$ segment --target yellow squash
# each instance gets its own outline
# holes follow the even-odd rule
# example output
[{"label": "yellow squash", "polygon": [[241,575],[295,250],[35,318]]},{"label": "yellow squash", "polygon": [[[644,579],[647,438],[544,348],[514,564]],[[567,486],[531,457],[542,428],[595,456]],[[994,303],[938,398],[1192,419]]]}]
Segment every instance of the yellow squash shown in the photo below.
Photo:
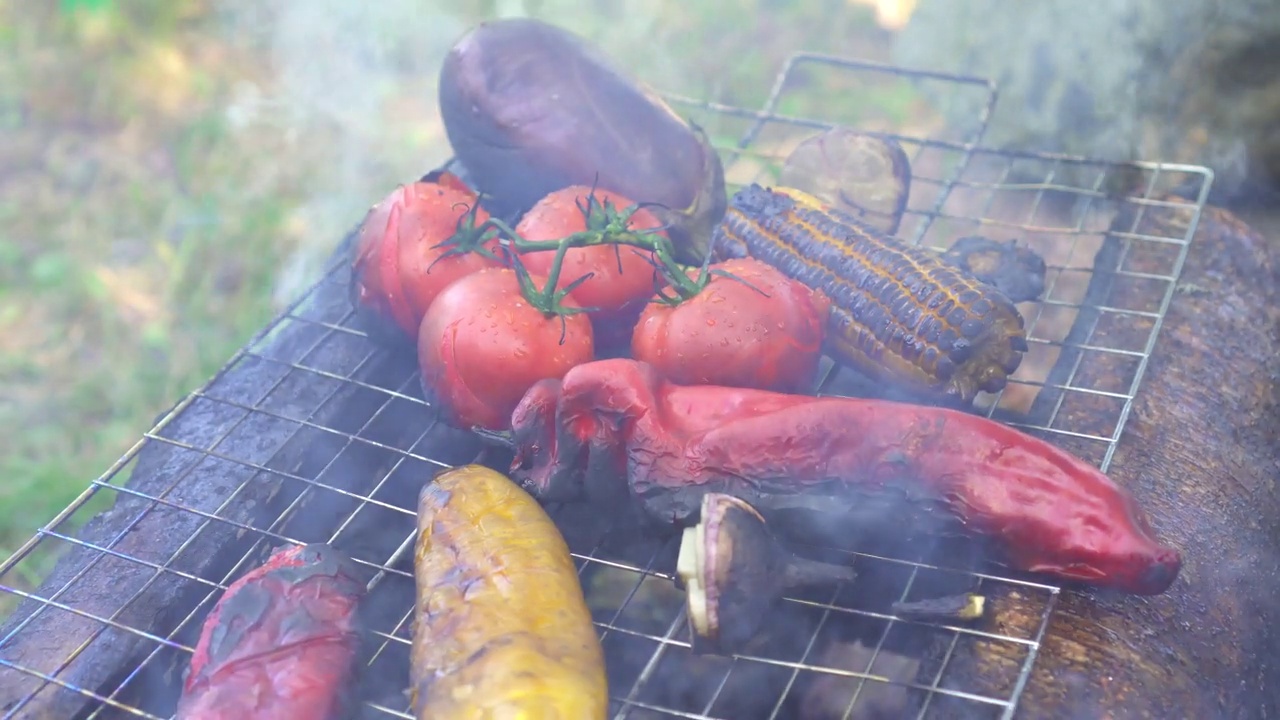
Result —
[{"label": "yellow squash", "polygon": [[568,547],[554,524],[536,501],[505,475],[478,464],[444,471],[420,492],[418,511],[419,532],[415,553],[417,598],[411,662],[412,706],[418,719],[598,720],[607,714],[607,686],[603,655]]}]

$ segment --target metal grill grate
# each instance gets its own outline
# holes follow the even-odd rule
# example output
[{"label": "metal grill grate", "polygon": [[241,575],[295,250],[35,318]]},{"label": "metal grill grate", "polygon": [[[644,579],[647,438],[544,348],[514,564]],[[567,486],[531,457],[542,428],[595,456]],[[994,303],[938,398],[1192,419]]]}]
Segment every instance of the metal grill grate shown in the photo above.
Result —
[{"label": "metal grill grate", "polygon": [[[0,566],[0,589],[22,601],[0,632],[0,709],[11,719],[75,708],[59,716],[167,718],[200,625],[225,586],[282,543],[329,541],[353,556],[369,573],[360,717],[409,717],[405,696],[413,590],[411,561],[416,489],[438,467],[490,458],[472,436],[436,422],[420,394],[413,360],[376,345],[356,326],[346,299],[347,267],[337,261],[315,287],[258,336],[203,388],[183,400],[77,500]],[[1044,301],[1024,304],[1032,349],[1006,391],[980,400],[987,410],[1107,467],[1178,278],[1194,225],[1180,238],[1132,233],[1143,207],[1162,205],[1155,198],[1176,188],[1203,206],[1211,178],[1202,168],[1151,164],[1113,165],[1066,157],[995,152],[978,148],[996,93],[987,81],[799,54],[786,63],[762,112],[671,98],[721,142],[730,190],[753,180],[768,183],[791,145],[834,123],[887,132],[913,157],[915,177],[902,237],[942,248],[962,234],[1017,237],[1044,255],[1050,268]],[[1061,589],[996,573],[924,542],[896,551],[802,548],[855,563],[859,580],[821,595],[789,597],[749,652],[731,659],[691,655],[680,593],[671,586],[676,540],[635,537],[626,527],[604,527],[577,507],[551,508],[574,553],[606,653],[614,718],[866,717],[870,705],[893,707],[903,717],[1012,717]],[[874,115],[820,116],[825,97],[875,96],[933,84],[940,93],[971,95],[973,123],[921,139]],[[976,587],[989,598],[986,618],[964,626],[900,620],[889,611],[891,601]],[[1112,307],[1097,298],[1117,284],[1150,285],[1148,307]],[[1128,372],[1092,384],[1076,381],[1095,353],[1113,356]],[[20,580],[41,554],[63,555],[57,570],[36,589]],[[819,389],[843,393],[857,381],[830,365]],[[1167,274],[1130,271],[1133,259],[1160,259]],[[113,508],[76,534],[64,528],[113,504]]]}]

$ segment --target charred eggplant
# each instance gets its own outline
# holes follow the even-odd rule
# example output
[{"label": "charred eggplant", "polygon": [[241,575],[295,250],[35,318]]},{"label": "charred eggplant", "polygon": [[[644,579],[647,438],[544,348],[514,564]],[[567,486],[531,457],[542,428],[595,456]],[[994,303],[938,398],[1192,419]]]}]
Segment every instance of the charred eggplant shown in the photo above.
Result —
[{"label": "charred eggplant", "polygon": [[766,613],[787,591],[806,587],[852,581],[855,575],[851,568],[812,561],[796,556],[781,546],[770,532],[763,517],[751,505],[737,497],[719,493],[707,493],[702,499],[699,523],[684,530],[678,558],[677,577],[686,593],[686,608],[694,653],[732,654],[738,652],[755,636]]},{"label": "charred eggplant", "polygon": [[598,48],[565,29],[534,19],[516,18],[482,22],[457,41],[444,60],[439,83],[439,103],[446,134],[456,156],[485,197],[485,205],[498,217],[520,214],[550,192],[575,185],[594,186],[619,193],[641,203],[653,203],[684,260],[696,263],[704,258],[712,226],[722,217],[726,203],[723,166],[703,129],[681,117],[651,89],[613,64]]}]

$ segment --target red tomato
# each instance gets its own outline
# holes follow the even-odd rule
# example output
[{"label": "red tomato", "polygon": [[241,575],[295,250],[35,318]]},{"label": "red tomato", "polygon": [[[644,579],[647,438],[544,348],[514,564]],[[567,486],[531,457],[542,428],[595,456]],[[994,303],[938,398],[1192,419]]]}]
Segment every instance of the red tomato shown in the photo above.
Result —
[{"label": "red tomato", "polygon": [[[476,195],[464,186],[454,186],[455,179],[447,184],[419,182],[399,187],[370,211],[361,227],[354,270],[357,302],[394,321],[400,329],[411,336],[416,333],[423,315],[437,294],[455,280],[483,268],[501,265],[499,260],[474,251],[479,234],[477,227],[489,218],[488,213],[477,205]],[[493,253],[498,251],[497,235],[483,243],[483,247]]]},{"label": "red tomato", "polygon": [[632,357],[652,365],[674,383],[688,385],[716,385],[764,389],[785,392],[803,392],[811,390],[816,377],[830,306],[830,299],[764,263],[749,257],[727,261],[710,266],[738,277],[713,276],[701,292],[673,306],[656,302],[647,306],[635,328],[632,340]]},{"label": "red tomato", "polygon": [[[509,429],[511,414],[527,390],[540,379],[561,379],[571,368],[594,359],[594,344],[591,323],[584,313],[548,317],[523,296],[516,271],[509,268],[486,268],[460,279],[443,290],[428,309],[418,333],[418,355],[424,389],[430,399],[439,404],[447,421],[460,428],[479,427],[496,431]],[[542,289],[546,279],[531,273],[533,281]],[[560,303],[569,309],[577,306],[569,297]]]},{"label": "red tomato", "polygon": [[[561,289],[590,272],[594,275],[568,295],[581,307],[596,308],[591,314],[598,341],[606,341],[615,334],[624,346],[643,307],[653,294],[655,285],[655,268],[650,262],[654,255],[629,245],[572,248],[566,252],[556,289]],[[600,206],[610,203],[615,212],[623,212],[635,202],[611,191],[579,185],[556,191],[544,197],[525,214],[515,229],[517,235],[528,241],[553,241],[588,229],[588,220],[583,211],[592,195]],[[522,253],[521,260],[531,273],[548,276],[556,254],[553,250]],[[633,230],[658,228],[662,223],[650,212],[641,208],[630,217],[626,227]]]},{"label": "red tomato", "polygon": [[[412,316],[401,288],[399,276],[398,236],[389,230],[400,223],[401,207],[395,200],[404,192],[401,187],[370,210],[360,225],[352,271],[353,302],[358,309],[372,310],[375,316],[381,319],[390,320],[403,329],[412,327]],[[395,251],[388,251],[389,246],[393,246]]]},{"label": "red tomato", "polygon": [[436,170],[429,173],[421,179],[421,182],[432,183],[455,189],[475,197],[477,193],[459,177],[451,172],[443,170]]}]

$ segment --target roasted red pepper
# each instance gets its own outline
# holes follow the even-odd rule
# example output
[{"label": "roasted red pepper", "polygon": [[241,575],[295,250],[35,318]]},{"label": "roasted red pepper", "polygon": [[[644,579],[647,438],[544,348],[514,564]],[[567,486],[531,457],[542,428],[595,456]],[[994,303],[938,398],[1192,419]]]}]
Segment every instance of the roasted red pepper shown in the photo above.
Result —
[{"label": "roasted red pepper", "polygon": [[891,495],[908,497],[910,505],[942,509],[968,531],[994,540],[1013,568],[1147,595],[1166,591],[1181,570],[1180,552],[1157,541],[1134,498],[1099,470],[1051,444],[994,421],[960,411],[879,400],[819,397],[713,386],[677,386],[665,380],[650,365],[627,359],[608,359],[577,366],[560,381],[545,381],[531,388],[513,414],[512,437],[517,449],[510,475],[543,501],[590,498],[597,502],[635,501],[654,520],[687,526],[696,522],[702,496],[713,491],[738,496],[764,512],[789,508],[855,509],[865,497]]},{"label": "roasted red pepper", "polygon": [[351,560],[329,546],[315,544],[278,550],[267,561],[232,584],[207,618],[186,675],[175,720],[322,720],[339,716],[346,698],[345,683],[351,671],[356,650],[355,611],[365,589]]}]

